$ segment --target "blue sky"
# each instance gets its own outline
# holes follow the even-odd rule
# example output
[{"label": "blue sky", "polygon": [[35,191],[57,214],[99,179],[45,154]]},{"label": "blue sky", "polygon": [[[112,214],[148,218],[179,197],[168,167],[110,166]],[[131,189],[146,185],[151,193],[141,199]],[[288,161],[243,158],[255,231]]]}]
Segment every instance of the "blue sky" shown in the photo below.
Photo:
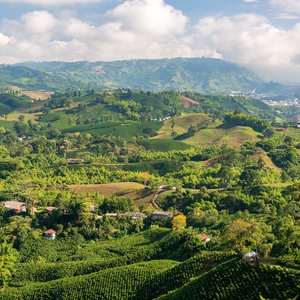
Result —
[{"label": "blue sky", "polygon": [[293,81],[300,75],[300,0],[125,0],[0,0],[0,63],[12,63],[29,60],[62,60],[67,61],[90,60],[88,61],[149,58],[208,56],[232,61],[246,66],[258,72],[266,78]]}]

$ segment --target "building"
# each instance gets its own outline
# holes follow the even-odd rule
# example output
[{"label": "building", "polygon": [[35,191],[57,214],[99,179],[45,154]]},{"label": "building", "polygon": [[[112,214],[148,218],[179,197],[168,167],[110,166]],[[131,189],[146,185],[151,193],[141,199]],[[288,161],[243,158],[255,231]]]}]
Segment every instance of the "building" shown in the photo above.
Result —
[{"label": "building", "polygon": [[123,215],[123,216],[128,217],[133,220],[142,219],[146,217],[146,215],[144,213],[140,212],[125,212]]},{"label": "building", "polygon": [[106,217],[112,217],[117,218],[118,216],[118,214],[116,213],[107,213],[103,215]]},{"label": "building", "polygon": [[258,256],[258,255],[254,250],[253,252],[252,250],[244,254],[242,259],[245,261],[250,262],[248,263],[252,263],[257,262]]},{"label": "building", "polygon": [[171,219],[173,218],[174,214],[172,212],[164,211],[154,211],[151,216],[151,219],[154,220]]},{"label": "building", "polygon": [[44,238],[50,240],[55,240],[56,236],[56,231],[52,229],[49,229],[45,231],[44,234]]},{"label": "building", "polygon": [[46,207],[44,211],[44,213],[52,214],[56,209],[57,211],[57,208],[56,207],[48,206],[50,207]]},{"label": "building", "polygon": [[199,234],[199,236],[202,242],[205,243],[212,241],[211,240],[208,235],[207,235],[203,233]]},{"label": "building", "polygon": [[10,210],[14,212],[15,213],[19,213],[26,212],[27,208],[26,210],[26,204],[24,202],[14,201],[5,201],[4,207],[8,210]]},{"label": "building", "polygon": [[167,190],[168,188],[169,187],[165,184],[160,184],[158,187],[159,190]]},{"label": "building", "polygon": [[65,160],[67,161],[66,162],[70,164],[80,164],[85,162],[86,161],[82,158],[69,158]]}]

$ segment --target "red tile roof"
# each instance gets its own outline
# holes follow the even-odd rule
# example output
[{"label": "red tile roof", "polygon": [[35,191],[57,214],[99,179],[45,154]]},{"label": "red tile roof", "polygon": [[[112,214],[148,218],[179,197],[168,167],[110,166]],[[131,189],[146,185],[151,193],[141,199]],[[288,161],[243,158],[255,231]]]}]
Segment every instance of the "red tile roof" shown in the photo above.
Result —
[{"label": "red tile roof", "polygon": [[47,235],[51,235],[56,234],[56,231],[52,229],[49,229],[45,231],[44,234]]},{"label": "red tile roof", "polygon": [[200,239],[203,241],[204,241],[209,238],[209,236],[205,234],[201,233],[203,234],[199,234]]}]

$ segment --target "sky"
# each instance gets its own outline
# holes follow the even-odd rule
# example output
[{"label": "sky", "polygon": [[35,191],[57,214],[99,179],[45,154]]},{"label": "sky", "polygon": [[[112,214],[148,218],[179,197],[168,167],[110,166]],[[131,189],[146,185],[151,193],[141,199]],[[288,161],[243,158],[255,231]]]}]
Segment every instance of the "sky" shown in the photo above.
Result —
[{"label": "sky", "polygon": [[250,68],[267,80],[274,80],[286,83],[300,83],[300,0],[125,0],[0,0],[0,63],[7,64],[25,61],[105,61],[131,59],[142,59],[207,56],[231,61]]}]

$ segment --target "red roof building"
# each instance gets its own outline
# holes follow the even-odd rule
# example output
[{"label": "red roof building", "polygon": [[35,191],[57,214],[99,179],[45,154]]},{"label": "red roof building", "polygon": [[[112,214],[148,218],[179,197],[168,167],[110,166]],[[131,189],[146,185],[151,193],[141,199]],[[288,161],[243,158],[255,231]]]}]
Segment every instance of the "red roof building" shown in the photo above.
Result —
[{"label": "red roof building", "polygon": [[45,239],[54,240],[56,237],[56,231],[52,229],[49,229],[44,232],[44,237]]},{"label": "red roof building", "polygon": [[199,234],[199,236],[202,242],[206,243],[210,241],[211,240],[208,235],[207,235],[203,233]]}]

